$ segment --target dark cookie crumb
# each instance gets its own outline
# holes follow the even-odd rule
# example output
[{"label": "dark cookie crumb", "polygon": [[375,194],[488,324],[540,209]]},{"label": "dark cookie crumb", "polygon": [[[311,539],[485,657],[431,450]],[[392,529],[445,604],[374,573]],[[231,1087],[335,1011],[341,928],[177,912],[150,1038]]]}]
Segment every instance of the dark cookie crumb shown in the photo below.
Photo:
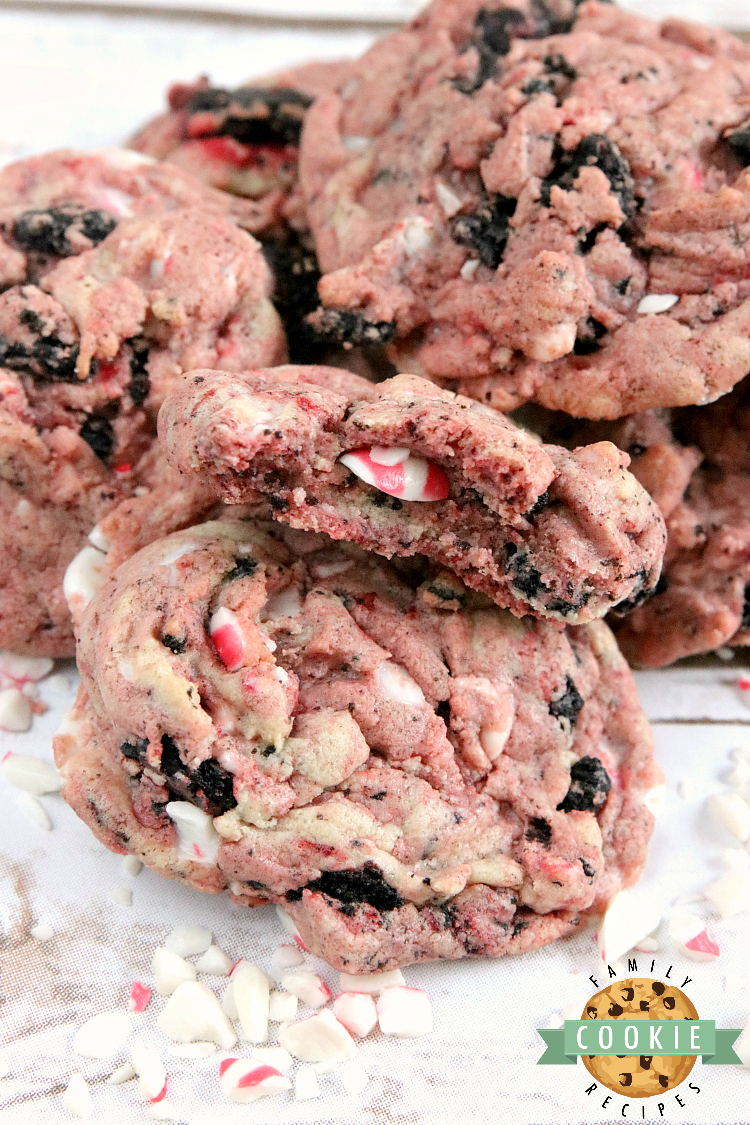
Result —
[{"label": "dark cookie crumb", "polygon": [[161,643],[171,651],[174,655],[181,655],[185,653],[187,648],[187,636],[179,638],[171,634],[163,634],[161,637]]},{"label": "dark cookie crumb", "polygon": [[584,705],[584,701],[571,676],[566,676],[566,686],[564,694],[556,700],[552,700],[549,705],[549,713],[556,718],[569,720],[571,727],[575,726],[579,715]]},{"label": "dark cookie crumb", "polygon": [[132,741],[125,741],[120,746],[120,750],[124,757],[134,761],[138,761],[144,759],[148,748],[148,739],[137,737]]},{"label": "dark cookie crumb", "polygon": [[227,573],[225,581],[233,581],[245,577],[252,576],[256,571],[258,564],[257,560],[247,556],[241,556],[234,560],[235,566]]},{"label": "dark cookie crumb", "polygon": [[629,219],[635,211],[634,181],[627,161],[615,143],[603,134],[590,134],[582,140],[573,152],[565,151],[557,143],[555,154],[555,164],[550,174],[541,182],[540,199],[544,207],[549,207],[551,188],[556,185],[568,191],[573,188],[581,168],[587,166],[597,166],[609,180],[613,192],[618,196],[623,213]]},{"label": "dark cookie crumb", "polygon": [[509,221],[515,210],[517,200],[512,197],[497,194],[490,199],[474,214],[458,216],[451,221],[451,234],[454,240],[460,244],[468,246],[476,250],[483,265],[493,269],[497,268],[502,260],[509,234]]},{"label": "dark cookie crumb", "polygon": [[246,145],[285,144],[298,145],[305,111],[312,103],[312,98],[296,90],[287,88],[275,89],[240,87],[233,90],[210,88],[197,91],[190,100],[187,108],[189,114],[217,114],[216,128],[206,130],[205,135],[229,136]]},{"label": "dark cookie crumb", "polygon": [[598,758],[587,756],[582,758],[571,767],[571,782],[569,790],[564,799],[557,807],[557,812],[586,811],[597,812],[604,803],[611,788],[611,781],[606,770]]},{"label": "dark cookie crumb", "polygon": [[546,847],[550,846],[552,834],[551,826],[547,820],[541,817],[532,817],[525,833],[525,839],[530,842],[538,842],[542,844]]},{"label": "dark cookie crumb", "polygon": [[385,912],[396,909],[404,904],[404,900],[400,894],[386,882],[380,869],[375,864],[369,863],[358,869],[323,871],[318,879],[308,883],[305,889],[318,892],[347,904],[367,903],[380,912]]},{"label": "dark cookie crumb", "polygon": [[145,344],[131,341],[132,355],[130,361],[131,381],[128,387],[128,393],[133,403],[140,406],[148,396],[150,389],[150,379],[147,368],[149,353],[149,349]]},{"label": "dark cookie crumb", "polygon": [[96,245],[109,235],[117,224],[116,218],[108,212],[100,210],[88,210],[70,206],[66,207],[53,207],[43,210],[27,210],[16,219],[13,230],[14,239],[23,249],[41,254],[67,257],[81,252],[80,236],[77,245],[69,240],[69,235],[74,233],[85,237],[91,246]]},{"label": "dark cookie crumb", "polygon": [[116,442],[115,435],[110,421],[103,414],[91,414],[85,420],[79,430],[79,435],[91,448],[97,456],[104,460],[112,453]]},{"label": "dark cookie crumb", "polygon": [[386,344],[396,337],[396,324],[391,321],[368,322],[361,313],[348,310],[320,308],[307,318],[307,323],[311,325],[318,339],[346,345],[359,346],[369,344]]}]

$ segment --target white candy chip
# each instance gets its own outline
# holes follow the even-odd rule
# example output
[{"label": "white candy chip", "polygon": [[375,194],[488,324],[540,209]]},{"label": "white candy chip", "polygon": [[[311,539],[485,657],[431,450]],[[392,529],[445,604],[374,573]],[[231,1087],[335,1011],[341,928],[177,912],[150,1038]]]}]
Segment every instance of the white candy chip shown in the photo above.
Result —
[{"label": "white candy chip", "polygon": [[189,802],[174,801],[168,803],[165,807],[167,814],[174,822],[178,833],[178,857],[199,863],[214,864],[221,840],[213,825],[212,818]]},{"label": "white candy chip", "polygon": [[196,968],[181,957],[167,949],[159,947],[154,951],[152,959],[152,968],[158,993],[162,996],[170,997],[183,982],[196,980]]},{"label": "white candy chip", "polygon": [[316,1074],[313,1068],[307,1065],[301,1065],[296,1072],[294,1083],[294,1093],[296,1101],[301,1101],[313,1099],[320,1096],[320,1090]]},{"label": "white candy chip", "polygon": [[113,887],[109,892],[109,897],[112,902],[127,907],[131,907],[133,899],[132,890],[128,887]]},{"label": "white candy chip", "polygon": [[266,1041],[268,1030],[270,987],[268,977],[257,967],[241,960],[232,972],[231,977],[233,996],[242,1030],[243,1038],[254,1044],[260,1044]]},{"label": "white candy chip", "polygon": [[377,1013],[376,1006],[371,994],[352,992],[342,992],[337,995],[333,1004],[333,1012],[336,1017],[346,1028],[353,1035],[359,1038],[367,1036],[377,1024]]},{"label": "white candy chip", "polygon": [[21,790],[15,798],[15,803],[24,816],[45,831],[51,831],[53,826],[50,817],[36,796]]},{"label": "white candy chip", "polygon": [[292,1082],[275,1068],[267,1064],[254,1059],[225,1059],[220,1066],[220,1084],[223,1092],[230,1100],[240,1103],[252,1102],[262,1097],[281,1093],[292,1088]]},{"label": "white candy chip", "polygon": [[129,855],[123,859],[121,867],[124,874],[131,877],[137,876],[141,871],[143,867],[142,861],[135,856]]},{"label": "white candy chip", "polygon": [[284,944],[276,947],[272,956],[271,962],[274,969],[279,970],[286,970],[298,967],[304,964],[304,957],[298,945]]},{"label": "white candy chip", "polygon": [[136,1071],[131,1062],[126,1062],[115,1069],[107,1080],[107,1085],[113,1086],[120,1085],[136,1077]]},{"label": "white candy chip", "polygon": [[158,1017],[157,1022],[160,1029],[168,1038],[178,1043],[186,1043],[198,1041],[212,1041],[225,1050],[231,1049],[238,1041],[232,1026],[213,992],[204,983],[188,981],[179,985]]},{"label": "white candy chip", "polygon": [[164,1099],[151,1102],[146,1108],[146,1112],[148,1116],[155,1120],[162,1121],[174,1121],[184,1119],[185,1114],[171,1103],[165,1097]]},{"label": "white candy chip", "polygon": [[58,792],[61,787],[61,778],[59,772],[54,765],[36,757],[9,753],[3,757],[0,767],[5,778],[15,787],[37,796]]},{"label": "white candy chip", "polygon": [[709,797],[707,802],[709,810],[713,816],[729,833],[742,842],[747,841],[750,837],[750,807],[744,799],[736,792],[721,794],[716,794]]},{"label": "white candy chip", "polygon": [[339,976],[341,992],[352,992],[376,994],[387,988],[406,984],[401,970],[397,969],[388,972],[367,974],[348,974],[341,972]]},{"label": "white candy chip", "polygon": [[692,914],[679,914],[672,917],[668,929],[669,935],[685,956],[694,961],[703,962],[716,960],[720,955],[720,949],[714,937],[707,929],[705,923],[699,916]]},{"label": "white candy chip", "polygon": [[283,989],[295,996],[310,1007],[315,1009],[323,1007],[331,998],[331,992],[319,976],[309,971],[303,970],[284,975],[280,982]]},{"label": "white candy chip", "polygon": [[85,1022],[77,1031],[73,1041],[73,1051],[80,1056],[92,1059],[109,1059],[122,1049],[133,1030],[133,1021],[127,1013],[113,1010],[98,1014]]},{"label": "white candy chip", "polygon": [[23,656],[0,649],[0,680],[5,679],[13,681],[17,687],[29,682],[37,682],[41,680],[51,672],[54,664],[53,660],[47,657],[39,657]]},{"label": "white candy chip", "polygon": [[216,1052],[218,1046],[213,1042],[201,1041],[197,1041],[192,1043],[170,1046],[169,1053],[174,1057],[192,1060],[206,1059],[213,1056]]},{"label": "white candy chip", "polygon": [[87,545],[74,557],[66,569],[63,581],[63,593],[71,613],[77,618],[103,586],[106,576],[106,554],[92,545]]},{"label": "white candy chip", "polygon": [[275,908],[278,919],[285,931],[294,936],[295,937],[299,937],[299,932],[292,918],[277,904]]},{"label": "white candy chip", "polygon": [[613,897],[600,924],[597,939],[601,958],[606,963],[612,964],[641,941],[649,936],[657,929],[662,917],[662,910],[655,901],[634,888],[620,892]]},{"label": "white candy chip", "polygon": [[353,1095],[359,1094],[368,1084],[369,1078],[360,1061],[356,1059],[344,1062],[338,1070],[338,1079],[346,1092]]},{"label": "white candy chip", "polygon": [[315,1063],[324,1062],[342,1062],[355,1057],[357,1047],[348,1032],[329,1009],[324,1009],[307,1019],[290,1024],[280,1029],[279,1038],[281,1045],[294,1056],[303,1062]]},{"label": "white candy chip", "polygon": [[703,894],[706,899],[711,902],[723,919],[727,919],[744,912],[750,910],[750,870],[731,867],[717,880],[704,887]]},{"label": "white candy chip", "polygon": [[0,691],[0,729],[10,732],[27,732],[31,726],[33,714],[31,703],[27,697],[17,688],[13,687]]},{"label": "white candy chip", "polygon": [[377,1001],[378,1023],[383,1034],[401,1037],[417,1037],[430,1033],[433,1025],[431,1005],[428,994],[423,990],[399,986],[383,990]]},{"label": "white candy chip", "polygon": [[275,990],[270,992],[269,1003],[269,1020],[281,1023],[293,1020],[297,1014],[298,1000],[297,996],[284,992]]},{"label": "white candy chip", "polygon": [[195,963],[196,972],[217,976],[228,977],[232,970],[233,960],[221,949],[212,943]]},{"label": "white candy chip", "polygon": [[93,1101],[86,1081],[82,1074],[76,1072],[70,1078],[63,1096],[63,1106],[70,1114],[86,1120],[91,1117],[94,1111]]},{"label": "white candy chip", "polygon": [[234,999],[234,992],[232,983],[230,979],[227,985],[221,1000],[221,1007],[223,1012],[233,1021],[239,1019],[237,1008]]},{"label": "white candy chip", "polygon": [[52,939],[54,935],[54,929],[49,923],[39,923],[30,928],[29,932],[31,937],[35,940],[43,943]]},{"label": "white candy chip", "polygon": [[169,951],[183,957],[198,955],[206,952],[212,943],[212,936],[209,930],[203,927],[191,925],[183,925],[174,928],[167,937],[163,946]]},{"label": "white candy chip", "polygon": [[404,704],[421,706],[426,704],[425,698],[420,687],[404,668],[392,661],[386,660],[379,665],[377,671],[378,684],[383,695],[387,700]]},{"label": "white candy chip", "polygon": [[679,300],[679,296],[672,294],[651,294],[642,298],[637,308],[637,314],[657,314],[668,310],[674,306]]},{"label": "white candy chip", "polygon": [[273,1067],[283,1073],[287,1072],[294,1066],[294,1061],[288,1051],[281,1047],[252,1047],[252,1057],[257,1060]]}]

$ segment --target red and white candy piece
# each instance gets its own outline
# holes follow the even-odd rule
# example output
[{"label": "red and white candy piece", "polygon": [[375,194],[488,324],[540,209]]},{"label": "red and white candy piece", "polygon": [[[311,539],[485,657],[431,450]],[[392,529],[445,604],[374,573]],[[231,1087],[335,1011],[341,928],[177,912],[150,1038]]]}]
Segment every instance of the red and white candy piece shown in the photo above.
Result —
[{"label": "red and white candy piece", "polygon": [[136,1013],[143,1012],[148,1005],[153,994],[149,988],[139,981],[135,981],[131,987],[131,991],[128,1006],[129,1011]]},{"label": "red and white candy piece", "polygon": [[158,994],[167,998],[173,994],[179,985],[187,981],[196,981],[196,969],[180,956],[164,948],[157,948],[154,952],[152,959],[152,969]]},{"label": "red and white candy piece", "polygon": [[232,1101],[242,1103],[252,1102],[264,1096],[277,1094],[293,1088],[291,1081],[278,1070],[271,1066],[253,1059],[243,1059],[229,1058],[220,1063],[220,1084],[223,1092]]},{"label": "red and white candy piece", "polygon": [[283,944],[276,947],[272,956],[272,965],[274,969],[281,970],[288,970],[304,965],[304,957],[299,947],[295,944]]},{"label": "red and white candy piece", "polygon": [[242,665],[245,654],[245,641],[236,613],[222,606],[212,616],[209,623],[209,633],[218,656],[228,671],[237,671]]},{"label": "red and white candy piece", "polygon": [[449,479],[441,467],[412,453],[408,448],[374,447],[347,452],[338,459],[360,479],[385,493],[406,501],[433,501],[445,499],[449,494]]},{"label": "red and white candy piece", "polygon": [[680,914],[673,917],[668,925],[669,935],[687,957],[694,961],[703,962],[716,960],[720,955],[720,948],[714,937],[707,929],[704,922],[699,916],[692,914]]},{"label": "red and white candy piece", "polygon": [[612,965],[637,944],[654,933],[662,919],[662,911],[656,900],[637,888],[620,891],[611,900],[597,932],[597,940],[601,957],[604,962]]},{"label": "red and white candy piece", "polygon": [[162,1101],[166,1097],[167,1085],[167,1072],[159,1056],[155,1050],[143,1043],[135,1042],[131,1050],[130,1061],[139,1079],[139,1087],[141,1095],[145,1100],[153,1103]]},{"label": "red and white candy piece", "polygon": [[424,990],[399,986],[383,990],[377,1001],[377,1012],[380,1029],[384,1034],[402,1037],[416,1037],[431,1033],[433,1024],[431,1006],[428,994]]},{"label": "red and white candy piece", "polygon": [[231,974],[233,997],[243,1034],[243,1038],[254,1044],[260,1044],[266,1041],[268,1029],[270,987],[268,977],[257,967],[243,960],[237,964]]},{"label": "red and white candy piece", "polygon": [[333,1011],[335,1016],[351,1034],[359,1038],[364,1037],[372,1031],[377,1022],[377,1012],[375,1002],[370,994],[349,991],[340,993],[336,997],[333,1004]]},{"label": "red and white candy piece", "polygon": [[183,801],[170,801],[165,807],[166,813],[175,824],[178,835],[178,853],[180,858],[206,864],[215,862],[217,853],[221,840],[213,825],[213,820],[209,815],[189,802]]},{"label": "red and white candy piece", "polygon": [[49,658],[23,656],[0,649],[0,682],[6,679],[11,681],[19,688],[27,683],[40,681],[52,671],[54,661]]},{"label": "red and white candy piece", "polygon": [[310,1007],[316,1009],[320,1008],[327,1004],[331,998],[331,992],[320,977],[316,974],[305,970],[285,974],[281,980],[281,987],[299,999]]},{"label": "red and white candy piece", "polygon": [[86,1120],[92,1116],[94,1109],[93,1101],[86,1081],[82,1074],[76,1072],[70,1078],[63,1096],[63,1105],[66,1110],[73,1115]]},{"label": "red and white candy piece", "polygon": [[355,1057],[357,1047],[345,1027],[340,1023],[329,1009],[324,1009],[307,1019],[282,1027],[279,1036],[280,1044],[292,1055],[304,1062],[315,1063],[342,1062]]},{"label": "red and white candy piece", "polygon": [[205,984],[188,980],[177,988],[158,1017],[157,1023],[161,1031],[174,1042],[185,1043],[200,1041],[212,1041],[225,1050],[231,1049],[237,1042],[237,1037],[216,996]]}]

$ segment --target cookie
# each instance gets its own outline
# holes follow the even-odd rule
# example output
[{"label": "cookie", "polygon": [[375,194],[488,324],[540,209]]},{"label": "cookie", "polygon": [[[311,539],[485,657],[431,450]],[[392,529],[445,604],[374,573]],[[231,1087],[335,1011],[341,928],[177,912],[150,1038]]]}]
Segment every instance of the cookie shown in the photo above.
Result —
[{"label": "cookie", "polygon": [[[597,993],[587,1004],[581,1015],[580,1020],[625,1020],[630,1023],[639,1020],[698,1020],[698,1012],[690,999],[680,989],[649,978],[630,978],[615,983]],[[662,1094],[685,1081],[697,1060],[696,1055],[664,1056],[614,1056],[610,1055],[588,1056],[581,1057],[584,1065],[594,1078],[616,1092],[622,1091],[627,1097],[644,1098]]]},{"label": "cookie", "polygon": [[289,220],[298,230],[306,227],[298,189],[298,147],[304,115],[314,99],[346,82],[354,64],[342,61],[310,63],[231,89],[212,85],[205,76],[192,83],[176,83],[168,89],[168,110],[148,123],[128,141],[128,147],[186,170],[210,186],[256,201],[265,218],[255,233],[279,231]]},{"label": "cookie", "polygon": [[300,175],[323,276],[319,288],[322,304],[312,323],[324,337],[384,341],[395,364],[506,411],[530,400],[583,418],[613,418],[658,407],[705,403],[730,390],[750,370],[750,290],[747,234],[750,220],[749,46],[722,32],[674,19],[657,23],[597,2],[540,4],[515,0],[506,7],[483,0],[434,0],[408,27],[379,41],[361,59],[355,76],[308,110],[300,150]]},{"label": "cookie", "polygon": [[221,197],[186,175],[127,153],[83,155],[64,151],[10,165],[0,172],[0,270],[5,266],[5,288],[0,297],[0,648],[52,656],[71,656],[75,645],[61,587],[64,570],[95,524],[120,500],[148,483],[138,466],[155,441],[155,415],[164,396],[181,371],[206,364],[241,369],[284,359],[284,331],[269,299],[272,280],[258,243],[236,224]]},{"label": "cookie", "polygon": [[569,933],[640,873],[653,820],[644,799],[661,777],[631,675],[604,623],[564,628],[528,617],[520,621],[457,582],[413,563],[401,578],[388,563],[353,546],[283,527],[235,521],[202,524],[153,543],[117,568],[84,612],[79,641],[80,694],[54,741],[66,799],[99,838],[114,851],[135,854],[157,870],[205,891],[227,890],[239,904],[281,903],[294,919],[308,948],[339,969],[357,973],[392,968],[417,960],[522,952]]},{"label": "cookie", "polygon": [[750,380],[746,379],[731,393],[708,407],[679,410],[662,419],[649,415],[634,416],[611,428],[610,438],[632,454],[632,470],[660,506],[667,525],[668,539],[663,572],[654,597],[619,622],[613,621],[621,647],[631,663],[653,667],[665,666],[683,657],[705,653],[726,645],[750,644]]},{"label": "cookie", "polygon": [[627,459],[608,442],[569,452],[540,444],[496,412],[412,376],[401,375],[374,386],[353,375],[324,368],[288,367],[237,376],[205,371],[188,375],[165,403],[159,418],[160,437],[173,466],[212,482],[219,494],[232,503],[267,497],[279,521],[353,542],[386,556],[424,554],[519,616],[529,612],[574,623],[601,617],[614,604],[646,598],[658,581],[665,531],[657,507],[626,469]]}]

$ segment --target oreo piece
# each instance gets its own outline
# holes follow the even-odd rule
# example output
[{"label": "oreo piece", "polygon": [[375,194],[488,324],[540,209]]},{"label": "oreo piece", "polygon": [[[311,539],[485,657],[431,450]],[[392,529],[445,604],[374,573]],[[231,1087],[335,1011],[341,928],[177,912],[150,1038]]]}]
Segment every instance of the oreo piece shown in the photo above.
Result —
[{"label": "oreo piece", "polygon": [[290,363],[304,364],[320,363],[325,355],[325,346],[305,319],[318,307],[318,284],[321,274],[314,251],[306,246],[295,232],[291,232],[287,238],[270,240],[262,244],[264,255],[271,269],[275,282],[272,297],[273,303],[286,327]]},{"label": "oreo piece", "polygon": [[391,321],[381,321],[373,322],[367,321],[361,313],[341,309],[319,308],[305,320],[313,329],[318,340],[325,340],[345,345],[359,346],[370,344],[386,344],[396,337],[396,324]]},{"label": "oreo piece", "polygon": [[517,200],[511,197],[498,194],[489,199],[475,214],[455,216],[450,225],[452,239],[461,245],[469,246],[477,251],[482,264],[495,270],[501,262],[507,244],[509,233],[509,221],[515,211]]},{"label": "oreo piece", "polygon": [[634,181],[627,161],[615,143],[603,134],[591,134],[581,140],[573,152],[563,150],[557,143],[553,170],[541,183],[540,198],[543,206],[550,207],[550,195],[552,186],[556,185],[565,190],[572,190],[581,168],[588,166],[597,166],[609,180],[613,192],[618,196],[622,210],[627,219],[631,217],[635,210]]},{"label": "oreo piece", "polygon": [[120,750],[124,757],[134,761],[144,761],[148,747],[148,739],[137,737],[132,742],[127,740],[120,745]]},{"label": "oreo piece", "polygon": [[595,757],[587,756],[578,760],[571,768],[571,781],[569,789],[564,799],[557,807],[557,811],[588,811],[597,812],[605,802],[611,787],[611,780],[600,760]]},{"label": "oreo piece", "polygon": [[[77,344],[66,344],[54,335],[40,336],[31,346],[0,337],[0,365],[29,376],[38,384],[58,382],[80,383],[76,370],[79,348]],[[44,323],[32,309],[22,311],[20,319],[33,332],[41,331]]]},{"label": "oreo piece", "polygon": [[744,168],[750,164],[750,127],[746,124],[725,134],[725,139],[735,156]]},{"label": "oreo piece", "polygon": [[607,330],[603,324],[592,317],[588,317],[582,327],[579,327],[573,350],[575,355],[587,355],[592,354],[599,349],[599,340],[605,335]]},{"label": "oreo piece", "polygon": [[149,348],[144,344],[131,340],[132,355],[130,361],[131,381],[127,389],[132,402],[137,405],[141,405],[147,397],[150,391],[150,379],[147,367],[149,356]]},{"label": "oreo piece", "polygon": [[750,582],[745,586],[744,593],[744,601],[741,622],[741,628],[750,628]]},{"label": "oreo piece", "polygon": [[549,712],[554,718],[569,720],[571,728],[575,726],[579,715],[584,705],[584,701],[571,677],[567,675],[565,691],[561,697],[549,703]]},{"label": "oreo piece", "polygon": [[550,847],[552,832],[551,826],[547,820],[541,817],[531,817],[525,835],[525,839],[530,842],[538,842],[542,844],[546,847]]},{"label": "oreo piece", "polygon": [[[386,882],[380,869],[374,863],[367,863],[362,868],[352,869],[323,871],[318,879],[308,883],[305,889],[322,893],[347,905],[366,903],[381,912],[386,912],[404,905],[404,900],[400,894]],[[293,901],[302,897],[302,889],[288,893],[288,897]]]},{"label": "oreo piece", "polygon": [[115,448],[116,440],[113,428],[110,422],[103,414],[96,413],[88,415],[79,430],[79,436],[87,443],[100,459],[104,460],[109,457]]},{"label": "oreo piece", "polygon": [[[65,257],[80,253],[86,247],[82,245],[80,235],[89,241],[90,246],[97,245],[112,232],[117,224],[115,216],[103,210],[88,210],[73,206],[62,206],[39,210],[29,210],[21,214],[14,223],[13,238],[24,250],[41,254]],[[79,236],[72,244],[68,236],[74,233]]]},{"label": "oreo piece", "polygon": [[298,144],[305,112],[314,100],[299,91],[289,88],[271,89],[248,87],[240,87],[233,90],[214,88],[196,91],[188,103],[188,114],[215,113],[218,119],[216,128],[202,135],[230,136],[241,143],[249,145]]},{"label": "oreo piece", "polygon": [[192,776],[197,789],[201,790],[210,805],[224,813],[238,805],[233,792],[233,779],[231,774],[226,770],[212,757],[203,761],[194,772]]}]

